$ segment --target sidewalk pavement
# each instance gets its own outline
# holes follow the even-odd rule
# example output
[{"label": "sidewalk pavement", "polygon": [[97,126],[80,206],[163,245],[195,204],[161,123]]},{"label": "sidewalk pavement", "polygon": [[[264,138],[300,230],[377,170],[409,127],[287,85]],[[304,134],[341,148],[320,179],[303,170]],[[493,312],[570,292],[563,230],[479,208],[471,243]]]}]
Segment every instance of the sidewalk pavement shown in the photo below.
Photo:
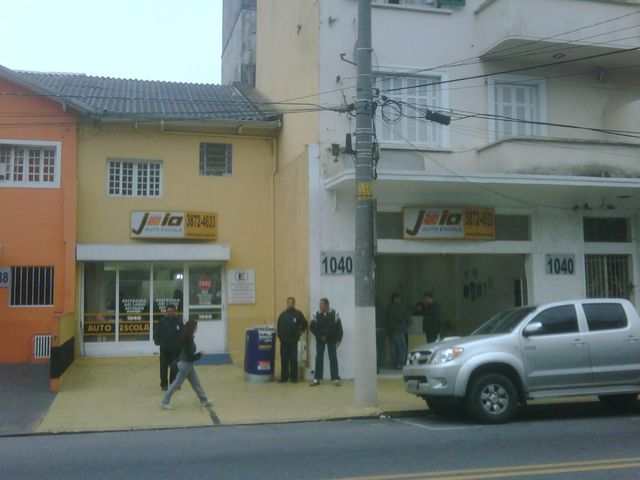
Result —
[{"label": "sidewalk pavement", "polygon": [[50,407],[55,398],[56,394],[50,392],[49,364],[5,364],[0,366],[0,435],[7,435],[33,432],[38,426]]},{"label": "sidewalk pavement", "polygon": [[158,357],[138,357],[134,358],[77,358],[65,375],[61,388],[43,420],[36,428],[35,432],[66,432],[152,429],[180,427],[309,421],[378,416],[386,412],[414,411],[426,409],[424,401],[406,393],[399,375],[394,378],[378,377],[378,406],[366,408],[355,406],[354,381],[343,381],[343,386],[337,387],[327,379],[319,387],[310,388],[307,382],[279,384],[275,382],[255,384],[245,382],[243,368],[235,365],[195,366],[203,387],[213,402],[212,407],[202,408],[188,381],[172,398],[173,411],[166,411],[161,406],[162,391],[159,386]]}]

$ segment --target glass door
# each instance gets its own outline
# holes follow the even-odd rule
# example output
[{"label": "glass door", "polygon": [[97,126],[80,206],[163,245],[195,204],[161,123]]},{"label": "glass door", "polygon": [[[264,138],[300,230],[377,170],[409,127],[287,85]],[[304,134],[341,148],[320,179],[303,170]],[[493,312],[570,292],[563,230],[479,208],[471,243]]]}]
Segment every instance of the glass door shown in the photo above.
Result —
[{"label": "glass door", "polygon": [[224,352],[226,347],[226,327],[223,296],[223,271],[222,266],[213,264],[207,265],[190,265],[188,269],[188,283],[189,287],[188,304],[188,319],[198,320],[198,331],[196,335],[196,343],[199,350],[203,350],[205,353]]},{"label": "glass door", "polygon": [[122,264],[118,270],[119,281],[118,286],[118,338],[119,342],[149,341],[151,337],[151,270],[149,265],[138,263]]}]

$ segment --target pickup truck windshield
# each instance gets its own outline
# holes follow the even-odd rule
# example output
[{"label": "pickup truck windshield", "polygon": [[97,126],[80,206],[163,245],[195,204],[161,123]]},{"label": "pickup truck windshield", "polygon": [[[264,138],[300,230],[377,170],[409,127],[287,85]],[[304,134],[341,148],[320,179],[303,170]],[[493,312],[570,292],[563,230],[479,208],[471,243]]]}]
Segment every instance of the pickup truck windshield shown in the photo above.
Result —
[{"label": "pickup truck windshield", "polygon": [[521,322],[523,318],[536,309],[535,305],[534,307],[524,307],[501,312],[492,317],[475,331],[470,335],[500,334],[509,333]]}]

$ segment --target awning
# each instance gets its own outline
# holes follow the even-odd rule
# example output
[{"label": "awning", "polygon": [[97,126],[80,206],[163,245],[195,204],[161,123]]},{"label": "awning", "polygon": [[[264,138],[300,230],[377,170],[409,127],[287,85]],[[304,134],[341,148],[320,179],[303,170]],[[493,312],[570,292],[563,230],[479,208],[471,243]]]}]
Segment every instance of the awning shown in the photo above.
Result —
[{"label": "awning", "polygon": [[230,246],[221,244],[205,245],[196,245],[144,243],[146,244],[78,244],[76,248],[76,257],[78,261],[228,261],[230,257]]}]

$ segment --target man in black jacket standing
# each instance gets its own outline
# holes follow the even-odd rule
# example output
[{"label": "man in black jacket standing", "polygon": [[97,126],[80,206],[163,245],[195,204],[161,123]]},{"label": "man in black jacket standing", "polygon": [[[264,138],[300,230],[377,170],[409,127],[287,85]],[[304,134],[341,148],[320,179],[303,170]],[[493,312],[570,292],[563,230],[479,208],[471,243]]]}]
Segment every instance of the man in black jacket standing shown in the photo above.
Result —
[{"label": "man in black jacket standing", "polygon": [[428,344],[435,342],[438,338],[441,326],[441,313],[440,306],[435,302],[432,293],[426,292],[423,296],[423,305],[422,309],[423,321],[423,330]]},{"label": "man in black jacket standing", "polygon": [[[166,314],[159,322],[157,326],[154,330],[153,340],[156,345],[160,346],[160,383],[162,391],[166,391],[168,387],[176,378],[178,371],[176,361],[180,351],[180,347],[178,343],[178,338],[183,325],[182,319],[176,315],[176,306],[170,303],[166,308]],[[169,379],[167,379],[167,373],[169,373]]]},{"label": "man in black jacket standing", "polygon": [[340,318],[337,312],[329,307],[329,300],[326,298],[321,298],[319,306],[319,310],[314,316],[310,328],[316,339],[316,358],[314,379],[310,385],[311,387],[319,385],[323,377],[324,357],[325,345],[328,351],[330,366],[331,379],[336,386],[341,386],[341,381],[338,370],[337,349],[341,342],[343,337],[343,330]]},{"label": "man in black jacket standing", "polygon": [[281,376],[279,383],[286,383],[290,378],[292,383],[297,383],[298,379],[298,342],[301,336],[307,329],[307,320],[301,312],[295,308],[295,298],[289,297],[287,300],[287,309],[280,314],[277,324],[277,334],[280,341],[281,367]]}]

